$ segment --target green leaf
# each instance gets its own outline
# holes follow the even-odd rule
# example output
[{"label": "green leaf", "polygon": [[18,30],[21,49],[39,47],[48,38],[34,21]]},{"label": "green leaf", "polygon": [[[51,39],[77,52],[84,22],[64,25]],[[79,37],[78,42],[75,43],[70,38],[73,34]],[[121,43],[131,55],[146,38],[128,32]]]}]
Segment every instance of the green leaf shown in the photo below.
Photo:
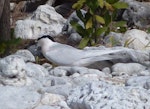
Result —
[{"label": "green leaf", "polygon": [[124,9],[128,8],[128,4],[124,2],[118,2],[111,5],[117,9]]},{"label": "green leaf", "polygon": [[91,17],[87,22],[85,26],[86,29],[92,28],[93,24],[92,19]]},{"label": "green leaf", "polygon": [[90,15],[90,17],[94,15],[95,13],[96,12],[92,11],[92,9],[89,9],[88,12]]},{"label": "green leaf", "polygon": [[105,32],[107,29],[107,27],[102,27],[104,28],[98,28],[95,33],[96,36],[98,36]]},{"label": "green leaf", "polygon": [[107,10],[112,11],[114,11],[114,9],[112,5],[106,2],[105,1],[105,6]]},{"label": "green leaf", "polygon": [[117,30],[122,33],[123,33],[127,31],[127,27],[119,27],[121,28]]},{"label": "green leaf", "polygon": [[105,24],[105,22],[104,18],[98,15],[95,15],[95,17],[96,21],[97,21],[102,24]]},{"label": "green leaf", "polygon": [[79,10],[80,9],[81,9],[84,4],[86,1],[87,0],[78,0],[78,2],[73,4],[72,8],[75,9]]},{"label": "green leaf", "polygon": [[2,54],[6,51],[7,45],[5,43],[1,43],[0,46],[0,54]]},{"label": "green leaf", "polygon": [[90,39],[91,38],[86,37],[82,39],[79,45],[79,49],[80,47],[81,49],[87,46]]},{"label": "green leaf", "polygon": [[111,16],[110,16],[108,11],[107,11],[104,16],[105,22],[105,26],[108,26],[111,22]]},{"label": "green leaf", "polygon": [[150,28],[148,28],[147,31],[147,33],[150,33]]},{"label": "green leaf", "polygon": [[109,34],[111,30],[109,27],[108,27],[106,31],[105,32],[105,36]]},{"label": "green leaf", "polygon": [[85,30],[81,25],[74,21],[71,21],[70,23],[75,30],[82,36],[84,36],[86,34],[85,31]]},{"label": "green leaf", "polygon": [[91,33],[92,35],[93,29],[94,28],[88,28],[87,30],[86,28],[86,33],[85,37],[90,37]]},{"label": "green leaf", "polygon": [[112,19],[111,17],[112,21],[112,22],[116,19],[118,14],[118,10],[117,9],[113,11],[111,15]]},{"label": "green leaf", "polygon": [[79,10],[80,9],[81,9],[83,5],[81,4],[76,3],[74,4],[73,4],[72,8],[75,9]]},{"label": "green leaf", "polygon": [[89,9],[94,13],[98,7],[99,6],[97,0],[86,0],[86,4]]},{"label": "green leaf", "polygon": [[125,27],[127,23],[126,21],[119,21],[115,23],[115,26],[118,27]]},{"label": "green leaf", "polygon": [[99,5],[102,9],[104,6],[104,0],[98,0]]}]

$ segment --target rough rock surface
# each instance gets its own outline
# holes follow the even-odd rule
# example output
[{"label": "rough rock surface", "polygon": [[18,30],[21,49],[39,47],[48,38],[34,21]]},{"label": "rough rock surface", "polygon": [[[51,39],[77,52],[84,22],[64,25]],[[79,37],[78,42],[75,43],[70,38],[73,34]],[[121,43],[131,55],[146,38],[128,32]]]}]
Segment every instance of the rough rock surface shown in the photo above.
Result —
[{"label": "rough rock surface", "polygon": [[25,85],[29,80],[27,76],[26,75],[27,70],[27,66],[25,62],[28,61],[33,61],[35,60],[34,57],[29,51],[25,50],[20,50],[13,55],[8,56],[0,60],[0,78],[1,84],[6,85],[21,86]]},{"label": "rough rock surface", "polygon": [[66,19],[64,19],[61,15],[56,12],[54,8],[48,5],[42,5],[40,6],[39,6],[32,16],[24,20],[20,20],[16,22],[15,32],[15,36],[18,38],[19,37],[25,39],[36,39],[42,35],[46,34],[52,36],[56,36],[62,32],[62,29],[66,21]]},{"label": "rough rock surface", "polygon": [[144,75],[150,75],[149,71],[146,69],[148,68],[140,64],[136,63],[118,63],[112,66],[112,74],[115,75],[119,76],[120,75],[135,75],[139,76]]},{"label": "rough rock surface", "polygon": [[127,85],[125,86],[137,86],[142,87],[146,89],[150,89],[150,83],[149,79],[150,81],[150,76],[132,76],[134,77],[129,77],[131,78],[127,79],[125,84]]},{"label": "rough rock surface", "polygon": [[143,28],[148,28],[150,25],[150,14],[149,12],[150,8],[150,4],[146,2],[140,2],[133,0],[135,1],[129,0],[121,0],[127,2],[129,4],[129,8],[126,10],[125,11],[123,15],[123,19],[127,20],[129,24],[129,26],[133,26],[134,25],[142,29]]},{"label": "rough rock surface", "polygon": [[[137,50],[149,50],[150,48],[149,44],[150,40],[150,34],[142,30],[136,29],[129,29],[131,30],[127,30],[123,35],[123,33],[119,33],[111,32],[105,37],[104,41],[106,45],[111,46],[125,46],[129,48],[131,48]],[[112,41],[109,39],[111,38],[115,39],[114,40],[113,44]]]},{"label": "rough rock surface", "polygon": [[[59,66],[53,68],[51,64],[46,63],[42,65],[36,64],[32,62],[34,60],[32,55],[29,51],[25,50],[18,50],[15,54],[7,56],[7,57],[0,59],[0,94],[1,92],[0,101],[0,106],[3,109],[82,109],[98,109],[102,108],[107,109],[111,108],[122,109],[134,109],[132,108],[141,109],[150,109],[150,97],[149,99],[150,94],[149,92],[150,86],[149,75],[146,73],[142,73],[142,76],[139,75],[139,72],[147,71],[148,73],[149,67],[143,64],[135,63],[123,63],[119,65],[118,60],[114,61],[118,63],[111,67],[113,68],[104,67],[103,72],[96,69],[92,69],[83,67],[71,66],[73,67],[65,66]],[[138,55],[136,53],[142,53],[134,50],[129,49],[125,48],[121,48],[126,50],[124,53],[128,54],[126,58],[132,58]],[[85,50],[97,49],[102,50],[102,47],[90,47]],[[115,69],[122,69],[127,75],[120,74],[119,70]],[[144,54],[139,57],[143,59]],[[117,47],[110,49],[119,49]],[[117,72],[119,73],[114,74],[113,71]],[[137,52],[135,53],[130,53],[131,52]],[[129,56],[132,54],[132,57]],[[116,54],[117,56],[120,54]],[[133,62],[132,60],[129,61]]]},{"label": "rough rock surface", "polygon": [[128,47],[131,48],[135,49],[138,50],[136,49],[143,50],[149,50],[150,48],[149,44],[150,40],[150,34],[147,33],[141,30],[136,29],[132,29],[132,30],[125,31],[127,32],[123,35],[122,40],[125,44],[126,41],[132,42],[128,44]]},{"label": "rough rock surface", "polygon": [[149,94],[146,89],[134,87],[125,87],[109,85],[105,83],[101,82],[97,82],[99,83],[89,83],[84,86],[76,88],[71,92],[67,102],[68,102],[71,109],[109,109],[113,108],[118,109],[132,109],[134,108],[139,109],[150,108],[150,104],[149,103],[150,101]]},{"label": "rough rock surface", "polygon": [[40,101],[41,95],[35,91],[30,90],[27,88],[23,87],[19,87],[5,86],[1,86],[0,89],[0,94],[1,92],[0,99],[1,100],[0,105],[1,109],[32,109],[37,106]]}]

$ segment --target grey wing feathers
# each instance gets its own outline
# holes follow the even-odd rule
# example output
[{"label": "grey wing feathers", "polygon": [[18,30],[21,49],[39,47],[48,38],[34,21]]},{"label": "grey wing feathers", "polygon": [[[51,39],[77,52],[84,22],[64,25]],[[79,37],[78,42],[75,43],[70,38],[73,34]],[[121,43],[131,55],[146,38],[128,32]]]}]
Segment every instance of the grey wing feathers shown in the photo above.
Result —
[{"label": "grey wing feathers", "polygon": [[105,55],[118,53],[124,51],[120,49],[118,50],[86,50],[84,51],[85,55],[84,57],[86,58],[89,57],[94,57],[97,56],[95,57],[100,56],[104,56]]}]

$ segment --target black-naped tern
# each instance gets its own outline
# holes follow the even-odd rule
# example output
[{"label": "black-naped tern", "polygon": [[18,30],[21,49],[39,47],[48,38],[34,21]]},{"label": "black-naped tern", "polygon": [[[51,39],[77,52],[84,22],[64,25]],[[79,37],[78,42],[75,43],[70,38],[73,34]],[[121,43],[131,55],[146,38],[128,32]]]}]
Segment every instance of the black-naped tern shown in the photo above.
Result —
[{"label": "black-naped tern", "polygon": [[90,50],[81,50],[68,45],[59,43],[54,41],[54,40],[51,36],[47,35],[43,36],[38,39],[38,46],[40,46],[42,51],[42,53],[46,59],[47,59],[51,62],[57,65],[68,66],[87,66],[93,63],[98,61],[109,60],[114,58],[114,56],[112,57],[107,55],[111,54],[122,51],[122,50]]}]

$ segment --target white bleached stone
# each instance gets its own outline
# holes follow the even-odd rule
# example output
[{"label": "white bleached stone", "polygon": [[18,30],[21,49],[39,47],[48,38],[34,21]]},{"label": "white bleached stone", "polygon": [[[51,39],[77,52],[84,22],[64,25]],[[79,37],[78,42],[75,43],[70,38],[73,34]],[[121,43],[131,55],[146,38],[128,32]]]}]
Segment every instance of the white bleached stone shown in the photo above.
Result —
[{"label": "white bleached stone", "polygon": [[30,80],[30,82],[27,81],[26,84],[26,86],[31,86],[31,89],[36,90],[40,90],[38,89],[43,90],[44,90],[44,87],[48,87],[51,86],[51,80],[47,70],[42,66],[41,65],[29,62],[27,63],[26,64],[26,75]]},{"label": "white bleached stone", "polygon": [[150,79],[147,79],[145,84],[144,85],[145,90],[146,89],[150,89]]},{"label": "white bleached stone", "polygon": [[108,67],[106,67],[102,69],[102,72],[109,74],[111,73],[111,69]]},{"label": "white bleached stone", "polygon": [[150,50],[149,41],[150,43],[150,35],[148,34],[144,31],[136,29],[131,29],[133,30],[129,30],[123,35],[122,40],[123,45],[122,43],[123,46],[124,44],[125,42],[129,40],[129,42],[132,42],[130,43],[129,43],[128,47],[131,48],[135,49],[136,50]]},{"label": "white bleached stone", "polygon": [[23,49],[25,50],[19,50],[13,55],[21,57],[25,62],[30,61],[34,62],[35,60],[35,58],[30,51]]},{"label": "white bleached stone", "polygon": [[[36,39],[38,34],[40,34],[40,31],[44,28],[40,27],[42,26],[42,23],[40,21],[36,21],[28,19],[24,19],[26,20],[18,20],[16,23],[15,32],[15,36],[16,38],[29,39]],[[45,26],[44,23],[43,25]]]},{"label": "white bleached stone", "polygon": [[19,37],[25,39],[36,39],[42,35],[47,34],[53,36],[55,36],[61,33],[62,29],[63,26],[66,21],[66,19],[64,19],[61,15],[56,12],[54,8],[48,5],[42,5],[38,7],[36,11],[35,11],[31,17],[24,20],[20,20],[16,22],[15,32],[15,36],[18,38]]},{"label": "white bleached stone", "polygon": [[71,80],[72,81],[69,77],[65,76],[61,77],[51,76],[51,74],[48,78],[50,81],[51,79],[51,86],[64,85],[71,85],[72,84]]},{"label": "white bleached stone", "polygon": [[63,76],[67,76],[68,74],[68,72],[64,69],[57,67],[53,69],[49,72],[51,76],[52,75],[60,77]]},{"label": "white bleached stone", "polygon": [[132,76],[134,77],[129,77],[131,78],[127,79],[125,84],[127,85],[125,86],[137,86],[140,87],[138,86],[145,88],[146,89],[150,89],[150,83],[149,79],[150,81],[150,76]]},{"label": "white bleached stone", "polygon": [[149,105],[150,100],[149,95],[150,97],[150,93],[146,90],[142,88],[134,87],[123,87],[111,85],[101,82],[96,82],[98,83],[93,82],[95,83],[87,83],[87,84],[73,89],[70,94],[68,98],[67,102],[71,109],[135,109],[145,109],[143,108],[149,109],[150,107],[150,103]]},{"label": "white bleached stone", "polygon": [[43,22],[47,24],[51,24],[50,25],[55,22],[56,23],[63,23],[67,20],[65,19],[61,16],[61,15],[56,12],[54,8],[48,5],[41,5],[41,7],[40,5],[32,16],[31,18],[35,20],[41,20],[39,21]]},{"label": "white bleached stone", "polygon": [[35,61],[35,59],[33,55],[27,50],[18,50],[17,52],[13,54],[1,59],[0,62],[0,76],[1,84],[5,85],[20,86],[29,85],[31,82],[30,77],[29,79],[26,75],[27,71],[28,66],[27,68],[26,62],[29,61]]},{"label": "white bleached stone", "polygon": [[85,67],[81,67],[75,66],[72,67],[68,66],[60,66],[58,67],[57,67],[51,70],[50,73],[51,75],[58,76],[68,76],[76,74],[76,73],[81,74],[94,74],[92,73],[97,74],[98,74],[104,77],[107,76],[108,76],[108,75],[96,69],[89,69]]},{"label": "white bleached stone", "polygon": [[18,57],[16,57],[9,55],[11,56],[8,56],[0,60],[0,77],[2,84],[7,85],[12,85],[16,86],[25,85],[26,81],[26,74],[25,76],[26,69],[26,65],[23,59]]},{"label": "white bleached stone", "polygon": [[40,101],[40,99],[41,95],[34,91],[32,91],[24,87],[18,87],[6,86],[2,86],[4,87],[0,87],[0,102],[1,100],[0,104],[0,108],[3,109],[33,109]]},{"label": "white bleached stone", "polygon": [[65,97],[61,95],[48,93],[45,93],[42,98],[41,101],[42,104],[47,105],[55,105],[59,103],[60,102],[65,100]]},{"label": "white bleached stone", "polygon": [[36,109],[60,109],[60,107],[58,106],[52,106],[46,105],[42,105],[35,108]]},{"label": "white bleached stone", "polygon": [[[118,46],[123,45],[121,43],[123,35],[123,33],[110,32],[107,36],[104,37],[104,41],[106,45],[111,46],[117,46],[120,45]],[[114,40],[113,44],[112,42],[111,38],[112,39]]]},{"label": "white bleached stone", "polygon": [[[70,67],[61,66],[57,67],[52,70],[51,70],[50,74],[55,76],[59,76],[53,80],[52,79],[52,84],[57,86],[58,85],[75,85],[73,84],[80,86],[78,85],[82,85],[92,81],[92,82],[99,81],[101,78],[101,80],[105,80],[105,78],[111,77],[111,74],[105,73],[100,71],[96,69],[91,69],[83,67],[75,67],[77,66],[71,67]],[[59,77],[63,77],[64,79],[65,80],[58,78]],[[68,76],[72,79],[66,78],[66,75],[68,78]],[[61,75],[61,73],[63,73],[64,71],[64,74]],[[68,80],[68,84],[67,82]],[[112,81],[111,83],[113,83]]]},{"label": "white bleached stone", "polygon": [[48,71],[42,66],[38,64],[36,64],[29,62],[30,63],[26,63],[27,69],[27,74],[29,77],[36,78],[36,79],[43,78],[47,76],[48,76]]},{"label": "white bleached stone", "polygon": [[54,67],[52,65],[48,63],[43,63],[45,64],[41,65],[49,71]]},{"label": "white bleached stone", "polygon": [[[70,92],[73,88],[73,85],[71,84],[72,85],[68,84],[62,85],[58,84],[60,85],[50,86],[52,87],[47,87],[46,93],[47,92],[48,93],[52,93],[62,95],[66,97],[68,96]],[[70,81],[69,80],[69,82],[70,82]]]},{"label": "white bleached stone", "polygon": [[9,57],[6,57],[0,60],[0,63],[1,75],[6,77],[10,77],[10,78],[15,76],[19,74],[21,74],[23,76],[21,72],[23,72],[23,69],[24,71],[26,66],[24,60],[22,59],[21,58],[8,56]]},{"label": "white bleached stone", "polygon": [[144,71],[148,68],[140,64],[136,63],[118,63],[112,66],[112,75],[118,76],[125,75],[130,75],[128,76],[135,75],[141,75],[144,73],[141,71]]},{"label": "white bleached stone", "polygon": [[[95,69],[90,69],[82,67],[65,67],[59,66],[61,67],[55,67],[57,68],[57,72],[55,70],[55,73],[60,73],[61,70],[63,69],[65,72],[67,69],[68,75],[59,76],[52,79],[51,83],[52,87],[48,88],[48,92],[60,94],[67,96],[70,91],[71,89],[72,91],[72,87],[79,86],[87,84],[86,83],[99,81],[100,79],[104,80],[106,76],[106,80],[108,80],[107,77],[111,77],[111,76]],[[110,79],[110,82],[111,83],[114,83],[112,82],[111,81]],[[53,75],[56,76],[57,76],[57,74]],[[61,91],[59,90],[61,87]],[[66,89],[68,90],[65,90]]]}]

